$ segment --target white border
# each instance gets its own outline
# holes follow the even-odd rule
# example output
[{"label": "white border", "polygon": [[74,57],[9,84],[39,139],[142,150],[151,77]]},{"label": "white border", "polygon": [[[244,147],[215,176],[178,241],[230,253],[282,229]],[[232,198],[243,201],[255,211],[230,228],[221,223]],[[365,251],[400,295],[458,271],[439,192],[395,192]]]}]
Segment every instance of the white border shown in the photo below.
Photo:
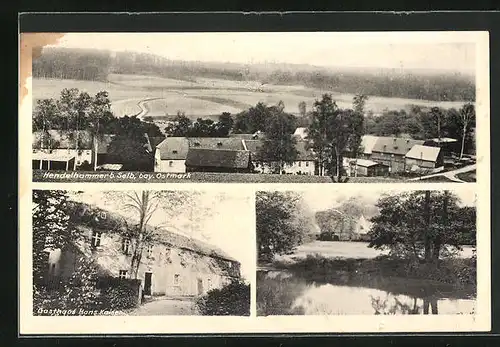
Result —
[{"label": "white border", "polygon": [[[19,243],[20,257],[19,262],[20,334],[143,334],[165,333],[172,334],[195,333],[302,333],[371,332],[456,332],[489,331],[491,326],[490,232],[490,164],[489,113],[489,32],[404,32],[352,33],[313,33],[317,35],[329,35],[372,42],[387,37],[414,42],[421,41],[476,42],[476,75],[477,151],[478,155],[477,170],[478,182],[464,184],[444,183],[360,184],[350,183],[339,185],[311,184],[251,184],[183,183],[175,184],[147,183],[143,184],[123,183],[31,183],[31,141],[25,141],[31,137],[32,99],[31,78],[26,82],[28,93],[20,107],[19,148]],[[287,190],[320,189],[324,191],[346,189],[380,190],[381,186],[387,186],[388,190],[457,189],[475,189],[477,196],[478,233],[477,238],[478,259],[477,310],[476,315],[396,316],[289,316],[255,317],[255,277],[251,279],[252,317],[202,317],[172,316],[138,317],[124,316],[102,317],[41,317],[32,315],[31,189],[114,190],[144,189],[145,185],[149,189],[178,189],[185,190],[200,189],[233,191],[237,194],[253,195],[255,191],[276,189]],[[254,216],[255,211],[246,211]]]}]

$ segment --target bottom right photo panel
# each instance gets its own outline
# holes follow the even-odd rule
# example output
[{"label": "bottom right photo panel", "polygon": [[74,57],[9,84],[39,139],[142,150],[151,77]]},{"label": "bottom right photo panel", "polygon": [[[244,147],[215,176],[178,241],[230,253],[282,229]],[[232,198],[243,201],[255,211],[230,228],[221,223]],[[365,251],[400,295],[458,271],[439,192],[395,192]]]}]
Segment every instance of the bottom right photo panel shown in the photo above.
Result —
[{"label": "bottom right photo panel", "polygon": [[281,190],[256,192],[257,288],[257,316],[288,315],[474,315],[477,309],[476,258],[476,195],[473,185],[468,190],[462,187],[458,189],[436,190],[355,190],[351,189],[292,191]]}]

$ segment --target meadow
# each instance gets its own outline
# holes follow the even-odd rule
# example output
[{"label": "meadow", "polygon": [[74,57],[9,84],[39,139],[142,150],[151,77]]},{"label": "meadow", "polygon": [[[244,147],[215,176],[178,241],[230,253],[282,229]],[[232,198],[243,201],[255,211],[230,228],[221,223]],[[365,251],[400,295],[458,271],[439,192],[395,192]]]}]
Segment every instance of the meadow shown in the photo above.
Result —
[{"label": "meadow", "polygon": [[[299,114],[298,104],[304,101],[308,110],[312,109],[314,101],[329,91],[310,88],[298,85],[291,86],[263,84],[253,81],[237,81],[217,79],[189,77],[185,80],[139,75],[111,74],[106,82],[83,81],[77,80],[32,78],[33,100],[48,98],[57,98],[63,88],[77,88],[92,94],[104,90],[108,91],[112,104],[113,112],[118,116],[139,114],[142,110],[142,115],[165,118],[174,117],[179,110],[192,119],[210,116],[214,117],[224,112],[235,114],[261,102],[269,104],[276,104],[280,101],[284,102],[286,112]],[[411,105],[430,106],[439,106],[444,108],[461,107],[464,102],[442,102],[397,98],[378,97],[374,96],[367,101],[366,109],[376,114],[388,110],[398,110],[407,108]],[[351,107],[353,94],[332,93],[339,107]]]}]

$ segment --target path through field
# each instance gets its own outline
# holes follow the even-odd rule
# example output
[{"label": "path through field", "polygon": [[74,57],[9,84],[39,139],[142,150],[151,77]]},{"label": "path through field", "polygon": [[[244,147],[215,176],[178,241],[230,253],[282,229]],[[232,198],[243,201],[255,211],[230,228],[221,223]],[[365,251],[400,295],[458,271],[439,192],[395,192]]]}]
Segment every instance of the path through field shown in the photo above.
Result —
[{"label": "path through field", "polygon": [[464,183],[466,182],[462,180],[457,177],[458,174],[469,172],[475,170],[476,170],[476,164],[472,164],[474,165],[469,165],[455,170],[424,176],[416,178],[410,179],[410,181],[417,181],[431,178],[440,177],[445,177],[454,182],[460,183]]}]

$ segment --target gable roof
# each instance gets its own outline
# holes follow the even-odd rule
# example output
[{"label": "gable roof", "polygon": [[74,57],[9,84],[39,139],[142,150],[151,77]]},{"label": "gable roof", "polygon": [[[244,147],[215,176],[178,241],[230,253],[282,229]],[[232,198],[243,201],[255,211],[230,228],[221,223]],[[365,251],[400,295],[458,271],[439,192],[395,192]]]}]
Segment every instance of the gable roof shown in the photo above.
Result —
[{"label": "gable roof", "polygon": [[242,139],[238,138],[225,137],[189,137],[187,138],[190,148],[218,149],[229,150],[243,150],[245,149],[243,144]]},{"label": "gable roof", "polygon": [[372,148],[372,152],[378,152],[390,154],[405,155],[409,152],[414,145],[421,145],[425,142],[422,140],[417,140],[405,138],[391,137],[379,137]]},{"label": "gable roof", "polygon": [[363,149],[363,153],[368,155],[372,153],[372,150],[379,137],[378,136],[368,135],[363,135],[361,141],[361,145]]},{"label": "gable roof", "polygon": [[188,153],[189,147],[189,143],[186,137],[167,137],[160,143],[156,147],[156,151],[159,151],[161,160],[182,160],[186,159]]},{"label": "gable roof", "polygon": [[232,168],[243,169],[249,167],[250,161],[250,151],[242,150],[224,150],[200,148],[190,148],[184,165],[192,167],[209,167]]},{"label": "gable roof", "polygon": [[411,148],[411,149],[406,155],[407,158],[417,159],[421,159],[421,160],[434,162],[437,161],[441,148],[440,147],[436,147],[420,145],[416,145]]},{"label": "gable roof", "polygon": [[363,159],[355,159],[350,162],[359,165],[357,166],[368,167],[379,165],[384,165],[379,163],[378,163],[371,160]]},{"label": "gable roof", "polygon": [[[312,149],[307,149],[308,142],[300,140],[296,142],[296,150],[298,151],[297,160],[300,161],[311,161],[316,160]],[[262,146],[264,142],[263,140],[244,140],[245,144],[247,148],[252,154],[252,159],[259,160],[259,151]]]},{"label": "gable roof", "polygon": [[[155,233],[156,235],[156,241],[160,242],[174,248],[185,249],[200,254],[232,261],[240,263],[237,260],[218,248],[205,242],[179,234],[165,228],[157,228]],[[118,232],[118,229],[124,229],[127,223],[137,223],[137,221],[131,218],[127,218],[117,213],[79,202],[71,201],[69,205],[71,210],[70,218],[74,218],[76,223],[87,224],[85,219],[81,217],[87,215],[91,219],[91,214],[82,214],[82,210],[98,212],[106,212],[106,218],[101,222],[111,224],[115,227],[103,227],[102,229],[108,232]],[[154,227],[147,226],[151,231]]]},{"label": "gable roof", "polygon": [[299,138],[304,139],[306,138],[308,133],[308,129],[305,127],[297,127],[293,135],[296,136],[301,137]]}]

